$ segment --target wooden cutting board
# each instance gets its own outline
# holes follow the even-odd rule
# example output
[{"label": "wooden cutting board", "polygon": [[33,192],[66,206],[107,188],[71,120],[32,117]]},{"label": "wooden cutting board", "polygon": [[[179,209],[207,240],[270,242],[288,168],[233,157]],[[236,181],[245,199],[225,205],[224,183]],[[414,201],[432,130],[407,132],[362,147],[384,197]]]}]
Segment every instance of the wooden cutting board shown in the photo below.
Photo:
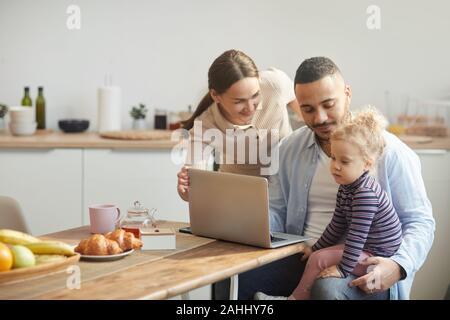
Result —
[{"label": "wooden cutting board", "polygon": [[31,267],[14,269],[7,271],[0,272],[0,284],[21,281],[26,279],[55,273],[60,272],[64,270],[71,265],[77,264],[80,258],[80,254],[75,254],[74,256],[68,257],[64,260],[56,262],[43,264]]},{"label": "wooden cutting board", "polygon": [[171,138],[172,131],[168,130],[149,130],[143,131],[131,130],[126,131],[114,131],[100,132],[100,136],[104,138],[114,139],[131,140],[170,140]]},{"label": "wooden cutting board", "polygon": [[433,138],[428,136],[423,136],[405,135],[400,135],[399,137],[403,142],[408,143],[429,143],[433,141]]}]

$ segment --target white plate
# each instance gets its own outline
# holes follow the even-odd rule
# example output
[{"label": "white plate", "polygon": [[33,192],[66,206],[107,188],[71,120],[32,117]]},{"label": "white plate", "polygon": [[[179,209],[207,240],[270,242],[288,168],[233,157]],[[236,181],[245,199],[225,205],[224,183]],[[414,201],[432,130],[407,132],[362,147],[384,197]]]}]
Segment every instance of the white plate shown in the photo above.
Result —
[{"label": "white plate", "polygon": [[80,255],[80,259],[87,261],[112,261],[121,259],[135,251],[132,249],[122,253],[113,255]]}]

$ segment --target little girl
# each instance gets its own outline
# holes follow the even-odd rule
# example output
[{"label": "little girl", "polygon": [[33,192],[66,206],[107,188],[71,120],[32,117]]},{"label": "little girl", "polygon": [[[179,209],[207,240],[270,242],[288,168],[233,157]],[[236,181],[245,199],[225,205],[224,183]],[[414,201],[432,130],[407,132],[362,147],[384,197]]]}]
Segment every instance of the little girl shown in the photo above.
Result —
[{"label": "little girl", "polygon": [[[305,300],[310,298],[310,291],[317,277],[331,277],[344,278],[350,274],[361,276],[367,273],[367,267],[358,263],[371,256],[390,257],[399,249],[402,239],[402,229],[398,216],[388,196],[375,179],[369,174],[369,170],[375,167],[376,161],[382,154],[385,144],[382,134],[384,129],[385,119],[374,109],[369,107],[339,126],[332,134],[330,138],[331,146],[331,158],[330,171],[339,186],[334,215],[319,240],[311,247],[306,248],[302,260],[309,258],[300,283],[289,297],[268,296],[261,292],[255,293],[255,298],[259,300]],[[339,244],[342,238],[346,242]]]}]

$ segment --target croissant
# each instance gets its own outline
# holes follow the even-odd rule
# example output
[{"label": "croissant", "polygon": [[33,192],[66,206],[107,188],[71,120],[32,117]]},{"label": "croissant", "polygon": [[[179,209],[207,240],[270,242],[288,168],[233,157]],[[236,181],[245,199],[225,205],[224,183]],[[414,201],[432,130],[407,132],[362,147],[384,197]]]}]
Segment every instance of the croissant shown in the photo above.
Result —
[{"label": "croissant", "polygon": [[106,238],[117,242],[120,248],[124,251],[126,251],[132,249],[137,249],[141,248],[143,244],[141,240],[135,237],[133,233],[129,232],[124,231],[126,230],[120,229],[116,229],[115,231],[107,233],[105,236]]},{"label": "croissant", "polygon": [[121,253],[124,251],[119,247],[118,243],[112,240],[108,239],[104,236],[100,234],[93,234],[90,238],[82,240],[79,244],[75,249],[75,252],[86,255],[111,255]]}]

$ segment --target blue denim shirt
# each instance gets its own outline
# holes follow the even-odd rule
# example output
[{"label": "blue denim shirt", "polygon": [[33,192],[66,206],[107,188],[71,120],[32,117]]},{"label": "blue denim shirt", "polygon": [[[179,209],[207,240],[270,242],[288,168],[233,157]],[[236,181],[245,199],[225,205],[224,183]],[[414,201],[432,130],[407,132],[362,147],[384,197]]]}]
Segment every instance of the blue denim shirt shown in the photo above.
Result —
[{"label": "blue denim shirt", "polygon": [[[390,299],[408,299],[415,273],[423,264],[430,249],[434,238],[435,222],[433,217],[431,204],[427,196],[421,173],[421,167],[419,158],[412,150],[392,134],[385,132],[386,147],[383,155],[379,160],[376,172],[377,180],[390,197],[402,223],[403,241],[397,253],[391,258],[404,268],[407,275],[405,279],[398,282],[390,289]],[[279,157],[279,172],[269,178],[270,214],[271,231],[287,232],[293,234],[303,235],[306,215],[308,211],[308,197],[309,191],[318,161],[320,147],[316,142],[313,131],[305,126],[295,131],[280,142]]]}]

